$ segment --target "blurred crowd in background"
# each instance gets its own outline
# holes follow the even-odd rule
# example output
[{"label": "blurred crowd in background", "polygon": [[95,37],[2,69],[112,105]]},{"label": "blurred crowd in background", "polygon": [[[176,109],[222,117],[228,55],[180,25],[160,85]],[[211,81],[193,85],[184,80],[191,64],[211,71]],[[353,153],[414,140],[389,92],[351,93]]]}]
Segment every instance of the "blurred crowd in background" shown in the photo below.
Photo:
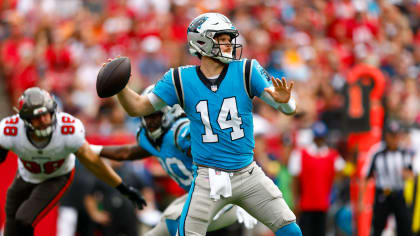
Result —
[{"label": "blurred crowd in background", "polygon": [[[356,163],[348,148],[348,133],[343,125],[346,102],[344,90],[350,73],[356,64],[365,64],[380,70],[385,78],[385,91],[379,100],[385,111],[385,116],[400,120],[407,126],[407,136],[403,145],[415,148],[410,137],[414,135],[420,122],[420,1],[414,0],[189,0],[0,0],[0,77],[4,91],[2,97],[7,101],[0,110],[7,111],[5,115],[11,114],[19,96],[28,87],[39,86],[53,93],[58,100],[61,109],[81,119],[85,125],[88,137],[92,143],[119,144],[135,141],[135,132],[139,124],[138,118],[129,118],[115,99],[99,99],[95,91],[96,77],[101,65],[108,58],[126,56],[131,59],[132,73],[129,86],[140,92],[147,86],[156,82],[169,68],[182,65],[197,64],[197,58],[188,54],[186,42],[186,29],[193,18],[204,12],[219,12],[229,17],[240,32],[239,43],[244,45],[242,58],[255,58],[273,76],[295,81],[295,96],[298,103],[298,112],[294,117],[288,117],[277,112],[257,99],[255,105],[256,160],[279,186],[292,209],[296,209],[296,197],[292,197],[292,177],[287,168],[290,155],[293,150],[312,142],[311,126],[321,120],[328,128],[327,143],[338,151],[347,163],[343,176],[352,176],[352,168],[347,166]],[[182,194],[167,178],[157,162],[146,161],[140,163],[130,164],[143,181],[150,203],[156,202],[156,209],[161,211],[172,197]],[[344,177],[334,188],[332,200],[341,205],[329,209],[334,213],[348,202],[348,184]],[[338,223],[333,221],[329,228],[329,232],[337,228]],[[271,235],[262,229],[252,235]],[[347,231],[343,225],[340,233],[349,235]]]}]

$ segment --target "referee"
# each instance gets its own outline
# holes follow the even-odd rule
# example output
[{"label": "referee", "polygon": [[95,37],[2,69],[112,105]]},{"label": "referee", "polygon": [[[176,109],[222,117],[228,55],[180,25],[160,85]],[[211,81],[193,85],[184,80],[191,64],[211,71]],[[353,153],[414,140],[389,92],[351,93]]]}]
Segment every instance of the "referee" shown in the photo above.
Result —
[{"label": "referee", "polygon": [[[384,141],[372,147],[368,155],[369,160],[363,173],[360,196],[364,194],[366,187],[367,180],[371,178],[375,178],[375,200],[373,208],[373,236],[380,236],[387,223],[388,216],[393,213],[395,217],[397,225],[397,235],[400,236],[410,235],[410,218],[409,211],[405,203],[403,193],[404,183],[405,179],[413,176],[412,167],[413,151],[400,147],[401,139],[401,135],[403,131],[402,125],[396,120],[390,120],[385,123],[384,137]],[[359,201],[359,209],[363,209],[363,203],[360,197]]]}]

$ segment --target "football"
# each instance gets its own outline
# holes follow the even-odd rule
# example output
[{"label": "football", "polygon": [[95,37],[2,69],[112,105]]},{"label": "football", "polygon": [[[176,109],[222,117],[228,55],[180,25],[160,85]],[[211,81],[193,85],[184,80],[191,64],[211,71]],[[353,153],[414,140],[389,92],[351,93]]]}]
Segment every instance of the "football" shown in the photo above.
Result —
[{"label": "football", "polygon": [[98,74],[96,83],[96,87],[97,93],[100,98],[105,98],[110,97],[116,94],[122,90],[127,84],[131,75],[131,63],[129,57],[119,57],[108,62],[101,68]]}]

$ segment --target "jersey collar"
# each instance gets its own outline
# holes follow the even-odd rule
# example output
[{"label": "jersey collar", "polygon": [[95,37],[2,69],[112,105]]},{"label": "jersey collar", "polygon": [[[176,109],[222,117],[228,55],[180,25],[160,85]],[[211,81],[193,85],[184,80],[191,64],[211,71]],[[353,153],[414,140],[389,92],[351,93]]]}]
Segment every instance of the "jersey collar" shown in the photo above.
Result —
[{"label": "jersey collar", "polygon": [[221,83],[225,77],[226,76],[229,65],[230,64],[226,64],[223,69],[219,76],[214,82],[206,77],[200,69],[200,66],[197,66],[196,69],[197,74],[200,79],[206,87],[210,90],[215,93],[218,89]]}]

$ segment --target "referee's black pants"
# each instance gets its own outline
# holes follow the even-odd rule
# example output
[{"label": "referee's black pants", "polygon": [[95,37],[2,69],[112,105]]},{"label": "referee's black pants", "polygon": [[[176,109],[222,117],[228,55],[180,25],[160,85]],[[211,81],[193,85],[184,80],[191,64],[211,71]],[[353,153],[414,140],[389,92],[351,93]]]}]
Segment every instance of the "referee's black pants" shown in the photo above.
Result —
[{"label": "referee's black pants", "polygon": [[395,191],[388,193],[380,189],[376,189],[374,206],[373,213],[373,236],[380,236],[387,223],[388,216],[393,213],[395,217],[397,226],[397,236],[407,236],[411,235],[411,223],[409,211],[406,205],[404,200],[403,191]]}]

